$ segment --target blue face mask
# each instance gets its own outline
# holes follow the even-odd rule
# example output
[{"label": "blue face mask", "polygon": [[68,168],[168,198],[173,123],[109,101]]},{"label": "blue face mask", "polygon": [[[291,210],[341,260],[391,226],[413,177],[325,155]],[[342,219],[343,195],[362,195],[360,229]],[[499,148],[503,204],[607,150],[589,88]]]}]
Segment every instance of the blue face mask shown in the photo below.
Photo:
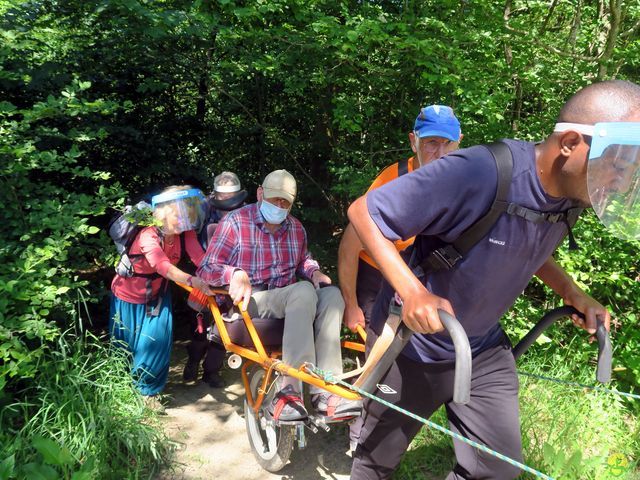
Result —
[{"label": "blue face mask", "polygon": [[262,215],[267,223],[274,224],[281,224],[286,218],[289,212],[289,209],[283,209],[269,202],[262,200],[259,208]]}]

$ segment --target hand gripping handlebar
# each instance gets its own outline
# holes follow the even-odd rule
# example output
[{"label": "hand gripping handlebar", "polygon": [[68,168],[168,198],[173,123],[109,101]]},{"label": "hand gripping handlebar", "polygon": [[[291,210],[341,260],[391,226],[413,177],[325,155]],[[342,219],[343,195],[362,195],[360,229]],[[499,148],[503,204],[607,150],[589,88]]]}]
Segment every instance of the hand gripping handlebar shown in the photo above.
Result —
[{"label": "hand gripping handlebar", "polygon": [[[575,314],[579,315],[583,317],[582,313],[578,311],[572,306],[563,306],[550,311],[529,331],[513,349],[513,354],[516,360],[530,347],[541,334],[545,330],[554,323],[557,319]],[[609,335],[602,321],[598,320],[596,335],[598,342],[598,363],[596,373],[597,382],[606,383],[611,379],[612,347]]]},{"label": "hand gripping handlebar", "polygon": [[[372,348],[365,364],[363,372],[354,385],[370,393],[374,392],[380,380],[409,341],[413,333],[401,320],[401,307],[392,302],[389,312],[389,317],[382,333]],[[438,309],[440,320],[452,339],[456,355],[453,400],[456,404],[467,404],[470,399],[471,366],[471,351],[467,336],[463,328],[456,318],[443,310]]]}]

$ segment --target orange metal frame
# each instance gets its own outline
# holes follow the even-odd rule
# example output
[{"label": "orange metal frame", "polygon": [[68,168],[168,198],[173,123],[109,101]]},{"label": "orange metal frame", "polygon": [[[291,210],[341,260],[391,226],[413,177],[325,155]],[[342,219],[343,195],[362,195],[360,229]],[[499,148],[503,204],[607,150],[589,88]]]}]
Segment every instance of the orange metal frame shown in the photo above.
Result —
[{"label": "orange metal frame", "polygon": [[[226,350],[239,355],[249,362],[243,362],[241,373],[248,403],[257,413],[263,401],[274,370],[282,374],[296,378],[306,383],[319,387],[339,396],[352,400],[360,399],[359,395],[353,391],[338,385],[327,383],[320,378],[304,371],[304,365],[297,369],[279,360],[280,352],[274,352],[268,353],[264,347],[259,337],[252,320],[247,311],[243,311],[241,303],[239,309],[246,327],[253,343],[253,348],[246,347],[232,343],[226,326],[214,297],[208,296],[208,305],[223,343]],[[266,370],[257,398],[254,399],[249,387],[248,368],[254,363]],[[349,349],[364,352],[365,347],[363,343],[343,341],[342,346]],[[228,291],[221,289],[211,289],[215,294],[228,295]],[[364,342],[366,335],[362,327],[358,327],[358,331]],[[179,286],[190,292],[192,288],[184,284],[177,282]]]}]

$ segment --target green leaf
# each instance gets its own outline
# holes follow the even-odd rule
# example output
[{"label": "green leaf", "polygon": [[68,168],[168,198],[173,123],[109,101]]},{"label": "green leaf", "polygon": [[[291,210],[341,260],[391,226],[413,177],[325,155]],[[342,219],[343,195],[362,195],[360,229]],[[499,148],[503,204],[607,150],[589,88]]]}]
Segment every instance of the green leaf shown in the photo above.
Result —
[{"label": "green leaf", "polygon": [[74,472],[72,476],[71,475],[71,480],[92,480],[92,475],[90,472],[86,472],[78,471],[79,472]]},{"label": "green leaf", "polygon": [[358,38],[358,34],[355,30],[351,30],[346,33],[347,38],[352,42],[355,42]]},{"label": "green leaf", "polygon": [[45,462],[52,465],[63,466],[72,463],[74,459],[69,450],[50,439],[38,436],[33,439],[33,445],[40,454],[42,455]]},{"label": "green leaf", "polygon": [[542,334],[536,339],[536,343],[539,344],[544,344],[552,342],[552,341],[547,335],[543,334]]},{"label": "green leaf", "polygon": [[0,480],[7,480],[13,476],[14,469],[15,465],[15,455],[12,454],[1,462],[0,463]]},{"label": "green leaf", "polygon": [[21,478],[26,478],[30,480],[56,480],[60,478],[59,474],[49,465],[33,463],[30,463],[23,466],[20,470]]},{"label": "green leaf", "polygon": [[1,101],[0,104],[0,113],[7,113],[15,111],[18,108],[11,103],[6,101]]}]

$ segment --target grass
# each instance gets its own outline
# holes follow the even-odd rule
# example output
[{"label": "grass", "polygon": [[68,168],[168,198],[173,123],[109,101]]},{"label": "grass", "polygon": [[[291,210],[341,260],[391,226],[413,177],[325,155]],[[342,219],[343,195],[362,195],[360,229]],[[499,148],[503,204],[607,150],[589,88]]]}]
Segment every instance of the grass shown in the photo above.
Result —
[{"label": "grass", "polygon": [[[640,479],[640,473],[637,469],[637,453],[640,446],[637,434],[640,424],[638,420],[632,413],[631,405],[621,397],[614,394],[567,386],[533,378],[521,376],[521,409],[523,444],[527,464],[559,478],[587,480],[616,479]],[[568,359],[562,362],[554,361],[553,366],[531,359],[520,367],[521,371],[588,384],[595,384],[593,366],[573,366]],[[529,475],[522,478],[534,478]]]},{"label": "grass", "polygon": [[5,401],[0,417],[0,479],[11,478],[135,479],[151,478],[170,461],[172,448],[155,413],[146,408],[131,379],[127,354],[124,350],[109,347],[107,343],[88,334],[78,335],[67,333],[59,338],[58,342],[40,362],[37,376],[30,382],[14,389],[12,393],[13,401]]},{"label": "grass", "polygon": [[[525,464],[557,479],[570,480],[605,480],[611,479],[640,480],[638,464],[640,421],[633,413],[635,407],[618,395],[573,387],[520,375],[520,399],[522,436]],[[432,480],[443,479],[455,463],[451,438],[425,426],[411,445],[394,477],[398,479],[426,478]],[[593,366],[573,365],[568,354],[556,354],[552,366],[539,357],[531,355],[522,359],[518,366],[520,371],[588,384],[595,384]],[[443,407],[430,419],[440,425],[448,426]],[[519,478],[523,480],[536,478],[530,474],[522,474]]]}]

